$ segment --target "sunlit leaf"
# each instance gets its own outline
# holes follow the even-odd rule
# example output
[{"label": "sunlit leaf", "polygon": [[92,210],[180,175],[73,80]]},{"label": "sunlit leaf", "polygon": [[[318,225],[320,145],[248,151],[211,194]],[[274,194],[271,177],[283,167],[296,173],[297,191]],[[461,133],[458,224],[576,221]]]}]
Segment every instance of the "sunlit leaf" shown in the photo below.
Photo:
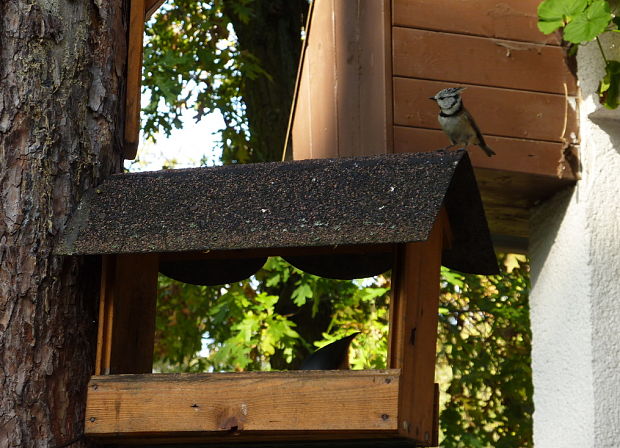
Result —
[{"label": "sunlit leaf", "polygon": [[579,14],[584,11],[588,3],[588,0],[545,0],[538,5],[538,27],[541,32],[548,34],[556,30],[572,20],[574,16]]},{"label": "sunlit leaf", "polygon": [[581,13],[575,16],[571,22],[565,27],[563,36],[566,41],[574,43],[580,43],[590,41],[605,31],[612,17],[609,5],[606,0],[596,0],[591,4]]},{"label": "sunlit leaf", "polygon": [[616,61],[608,61],[605,68],[605,77],[600,81],[598,93],[601,102],[607,109],[616,109],[620,103],[620,62]]}]

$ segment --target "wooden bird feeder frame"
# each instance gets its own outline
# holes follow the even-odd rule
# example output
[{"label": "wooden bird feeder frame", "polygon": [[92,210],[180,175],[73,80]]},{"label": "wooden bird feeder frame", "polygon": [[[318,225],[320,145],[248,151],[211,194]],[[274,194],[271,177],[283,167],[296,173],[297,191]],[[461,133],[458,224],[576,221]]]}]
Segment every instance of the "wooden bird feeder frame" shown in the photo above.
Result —
[{"label": "wooden bird feeder frame", "polygon": [[[294,158],[375,155],[371,157],[317,160],[116,175],[85,196],[69,224],[57,253],[68,255],[98,255],[102,257],[99,322],[96,367],[88,388],[85,435],[107,444],[202,443],[216,444],[330,441],[328,445],[354,440],[355,446],[436,446],[438,442],[438,389],[434,381],[440,265],[471,273],[495,274],[497,267],[482,203],[468,155],[462,151],[419,153],[442,145],[441,135],[425,114],[418,123],[403,111],[446,81],[463,80],[486,87],[471,89],[477,99],[490,91],[480,74],[497,65],[496,43],[486,44],[484,37],[522,40],[519,49],[541,46],[538,36],[483,36],[489,24],[477,22],[451,3],[444,8],[432,0],[369,0],[350,4],[339,0],[314,0],[299,74],[290,127]],[[205,276],[225,284],[245,272],[251,274],[266,256],[279,255],[310,266],[352,266],[365,274],[385,266],[386,256],[392,269],[388,369],[363,371],[307,371],[180,374],[152,374],[158,271],[171,276]],[[562,136],[555,128],[529,142],[500,129],[490,140],[499,155],[491,161],[474,154],[473,159],[496,234],[524,239],[523,229],[507,229],[494,210],[499,202],[522,204],[514,196],[531,198],[519,186],[535,179],[544,195],[573,181],[576,176],[565,172],[562,179],[554,178]],[[131,0],[128,58],[124,157],[131,160],[136,156],[140,126],[140,92],[144,22],[165,0]],[[478,73],[456,73],[440,64],[415,64],[420,71],[438,69],[438,73],[415,73],[405,62],[425,58],[408,52],[465,42],[460,33],[487,52]],[[501,73],[493,78],[526,104],[552,100],[552,112],[564,111],[564,97],[552,81],[552,91],[542,94],[532,87]],[[454,10],[460,19],[448,21],[465,29],[442,29],[446,21],[433,22],[433,10]],[[574,90],[572,78],[562,69],[551,74]],[[424,38],[425,45],[407,45],[411,37]],[[559,58],[560,47],[544,49]],[[523,221],[519,210],[508,221]],[[574,127],[574,114],[567,117],[569,130]],[[517,8],[529,8],[520,0],[513,0]],[[509,179],[509,186],[496,180]]]},{"label": "wooden bird feeder frame", "polygon": [[[414,443],[425,446],[437,445],[438,391],[434,377],[440,268],[442,264],[468,272],[487,274],[498,273],[484,212],[469,159],[465,151],[441,152],[313,160],[114,175],[85,196],[69,222],[57,253],[68,255],[99,255],[103,256],[96,369],[88,387],[85,434],[106,443],[175,443],[319,440],[371,440],[375,443]],[[393,259],[388,370],[350,371],[312,371],[176,374],[152,374],[157,277],[162,266],[206,264],[207,268],[228,262],[232,273],[236,262],[270,255],[295,256],[317,261],[343,256],[352,261]]]}]

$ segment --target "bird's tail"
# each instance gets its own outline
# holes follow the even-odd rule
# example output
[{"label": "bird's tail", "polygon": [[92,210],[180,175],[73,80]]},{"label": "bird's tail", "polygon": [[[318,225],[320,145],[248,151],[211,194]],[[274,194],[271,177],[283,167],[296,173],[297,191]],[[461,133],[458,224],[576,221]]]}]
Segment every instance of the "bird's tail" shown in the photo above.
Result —
[{"label": "bird's tail", "polygon": [[489,157],[491,157],[496,154],[486,143],[482,142],[481,141],[480,147],[486,154]]}]

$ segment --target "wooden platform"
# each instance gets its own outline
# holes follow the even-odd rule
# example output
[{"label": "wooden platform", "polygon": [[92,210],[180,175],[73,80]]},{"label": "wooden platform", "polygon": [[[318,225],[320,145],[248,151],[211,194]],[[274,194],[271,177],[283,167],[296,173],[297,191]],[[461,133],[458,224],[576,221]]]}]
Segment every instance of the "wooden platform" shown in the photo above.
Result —
[{"label": "wooden platform", "polygon": [[137,444],[139,438],[146,443],[171,441],[182,442],[243,440],[247,434],[255,442],[262,435],[273,440],[274,434],[286,440],[316,438],[323,434],[323,438],[393,438],[398,436],[398,398],[400,369],[376,371],[324,371],[256,372],[206,374],[166,374],[93,376],[89,384],[85,432],[87,436],[122,444],[123,436]]}]

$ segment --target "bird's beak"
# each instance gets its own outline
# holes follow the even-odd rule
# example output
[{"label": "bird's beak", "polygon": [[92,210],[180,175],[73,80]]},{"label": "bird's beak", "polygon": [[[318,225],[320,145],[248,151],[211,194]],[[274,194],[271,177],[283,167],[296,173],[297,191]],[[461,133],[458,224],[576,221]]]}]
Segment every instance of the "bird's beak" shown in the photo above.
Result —
[{"label": "bird's beak", "polygon": [[434,97],[428,97],[428,99],[435,101],[436,101],[436,98]]}]

